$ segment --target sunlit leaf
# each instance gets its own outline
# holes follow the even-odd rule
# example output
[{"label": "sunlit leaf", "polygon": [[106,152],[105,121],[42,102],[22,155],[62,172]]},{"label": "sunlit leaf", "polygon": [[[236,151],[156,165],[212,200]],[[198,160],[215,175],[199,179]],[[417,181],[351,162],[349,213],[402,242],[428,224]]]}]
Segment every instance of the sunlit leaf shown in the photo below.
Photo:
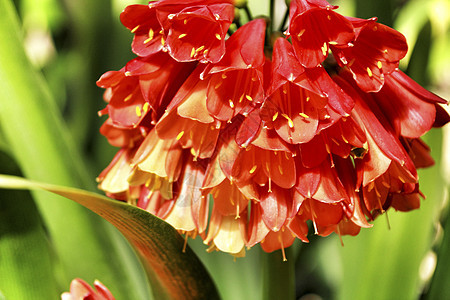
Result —
[{"label": "sunlit leaf", "polygon": [[135,248],[141,257],[150,279],[156,299],[219,299],[217,291],[206,270],[192,251],[188,248],[183,252],[183,240],[173,227],[149,213],[141,209],[122,202],[116,201],[100,195],[82,190],[54,185],[39,183],[16,177],[0,175],[0,187],[15,189],[43,189],[68,198],[90,209],[117,227]]},{"label": "sunlit leaf", "polygon": [[[0,291],[10,299],[57,299],[59,295],[55,276],[52,250],[36,206],[29,192],[25,191],[16,191],[0,189]],[[0,171],[12,174],[17,174],[18,170],[11,158],[0,151]],[[5,298],[0,292],[0,300]]]}]

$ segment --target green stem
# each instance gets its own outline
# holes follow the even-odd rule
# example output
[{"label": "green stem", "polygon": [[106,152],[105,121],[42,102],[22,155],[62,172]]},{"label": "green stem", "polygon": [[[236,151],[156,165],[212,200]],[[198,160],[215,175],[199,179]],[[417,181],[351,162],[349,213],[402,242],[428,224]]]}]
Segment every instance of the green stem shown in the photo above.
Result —
[{"label": "green stem", "polygon": [[283,261],[283,254],[281,250],[270,253],[265,253],[262,255],[264,268],[263,271],[263,300],[280,299],[290,300],[295,299],[295,256],[291,247],[286,249],[285,250],[287,260]]},{"label": "green stem", "polygon": [[270,36],[274,30],[274,25],[275,7],[275,0],[270,0],[269,16],[270,18],[269,34],[269,38]]}]

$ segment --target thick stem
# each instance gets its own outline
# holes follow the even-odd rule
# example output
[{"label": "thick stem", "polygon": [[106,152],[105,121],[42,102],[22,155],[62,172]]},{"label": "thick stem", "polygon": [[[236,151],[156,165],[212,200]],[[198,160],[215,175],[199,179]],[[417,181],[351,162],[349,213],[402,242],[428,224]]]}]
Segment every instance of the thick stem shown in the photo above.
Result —
[{"label": "thick stem", "polygon": [[281,250],[270,253],[263,253],[262,257],[263,263],[263,300],[278,299],[282,299],[291,300],[295,299],[295,259],[292,247],[285,249],[286,261],[283,260],[283,254]]},{"label": "thick stem", "polygon": [[274,25],[275,7],[275,0],[270,0],[269,16],[270,18],[269,34],[269,38],[274,29]]}]

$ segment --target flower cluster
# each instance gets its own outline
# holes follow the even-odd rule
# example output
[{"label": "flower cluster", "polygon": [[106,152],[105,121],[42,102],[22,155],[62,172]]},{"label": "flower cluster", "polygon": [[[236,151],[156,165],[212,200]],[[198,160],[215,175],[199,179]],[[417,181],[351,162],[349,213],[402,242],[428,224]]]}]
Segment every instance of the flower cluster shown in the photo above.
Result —
[{"label": "flower cluster", "polygon": [[120,70],[105,73],[97,83],[105,90],[104,98],[108,104],[100,113],[109,117],[100,129],[112,145],[121,148],[112,162],[99,176],[99,187],[111,197],[134,204],[165,220],[187,236],[200,235],[210,247],[238,256],[258,243],[268,252],[290,246],[296,237],[307,243],[309,228],[323,237],[331,233],[356,235],[362,227],[371,227],[370,221],[390,207],[402,211],[419,208],[421,195],[416,168],[433,165],[429,147],[419,138],[434,126],[441,126],[449,121],[449,116],[440,105],[447,101],[421,87],[397,68],[408,50],[404,35],[372,19],[367,20],[341,16],[326,0],[291,0],[287,31],[272,43],[266,38],[266,20],[254,19],[239,28],[233,25],[236,10],[233,1],[205,0],[174,1],[162,0],[145,5],[131,5],[121,13],[121,21],[134,35],[132,50],[138,57],[130,61]]}]

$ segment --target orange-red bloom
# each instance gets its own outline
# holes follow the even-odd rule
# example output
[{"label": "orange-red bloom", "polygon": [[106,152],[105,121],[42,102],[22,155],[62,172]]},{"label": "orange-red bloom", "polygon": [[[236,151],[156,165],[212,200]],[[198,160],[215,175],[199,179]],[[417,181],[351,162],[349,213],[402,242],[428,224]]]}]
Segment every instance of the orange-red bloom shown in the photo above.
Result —
[{"label": "orange-red bloom", "polygon": [[[104,97],[108,104],[100,113],[109,115],[101,130],[111,144],[121,148],[112,162],[99,176],[99,187],[112,197],[141,207],[163,219],[188,236],[200,235],[211,250],[220,250],[241,257],[249,247],[259,244],[268,252],[290,246],[297,237],[306,243],[310,232],[324,236],[333,233],[355,235],[363,228],[371,227],[370,221],[391,208],[406,211],[420,207],[421,194],[416,169],[433,165],[430,150],[420,137],[434,126],[442,126],[450,121],[450,116],[441,106],[445,100],[425,90],[398,69],[399,61],[406,54],[407,46],[403,35],[373,19],[363,20],[341,16],[326,0],[291,0],[289,28],[286,34],[292,39],[277,38],[272,46],[266,39],[266,21],[256,19],[229,31],[235,9],[232,1],[191,1],[160,0],[149,4],[129,6],[121,15],[121,22],[135,34],[132,49],[138,56],[119,71],[106,72],[97,83],[106,90]],[[332,67],[325,61],[330,50],[337,61]]]}]

